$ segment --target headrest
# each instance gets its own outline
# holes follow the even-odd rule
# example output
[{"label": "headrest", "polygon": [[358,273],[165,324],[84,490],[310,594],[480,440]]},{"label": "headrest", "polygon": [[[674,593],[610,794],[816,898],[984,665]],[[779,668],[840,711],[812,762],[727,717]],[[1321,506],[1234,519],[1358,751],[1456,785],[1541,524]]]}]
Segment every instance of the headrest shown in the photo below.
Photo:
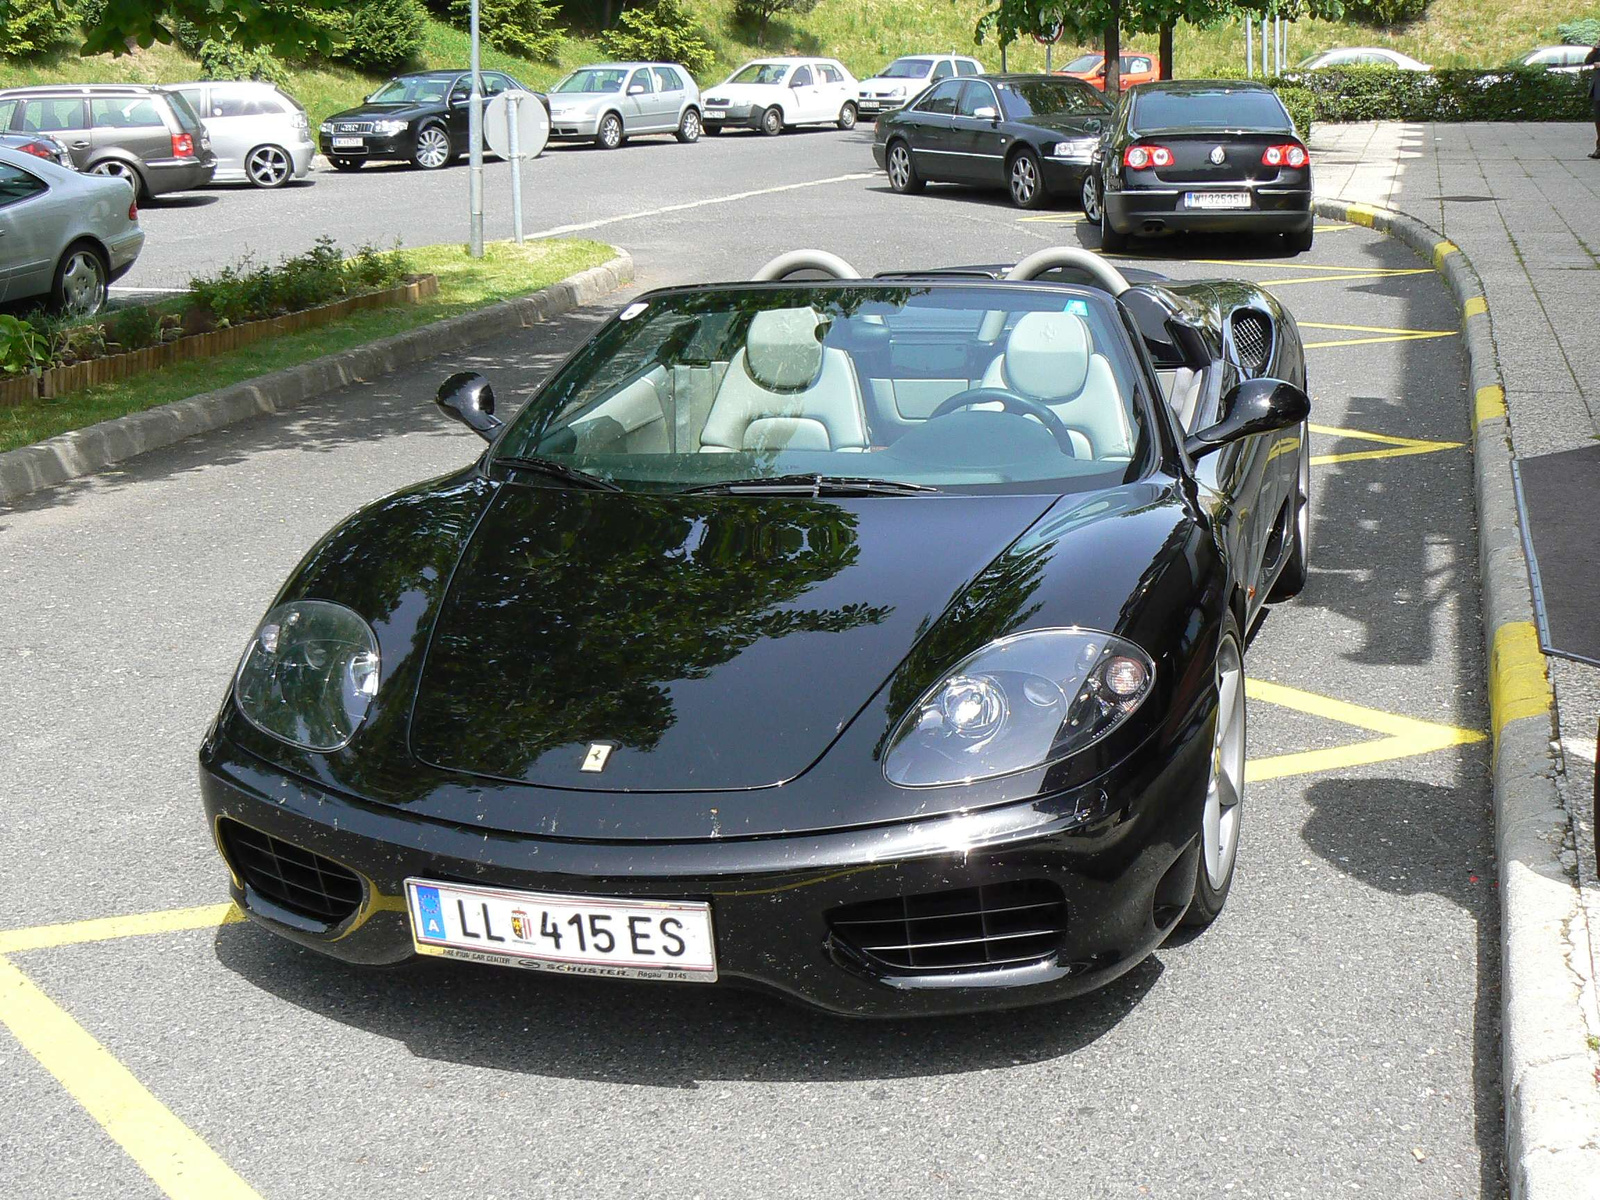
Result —
[{"label": "headrest", "polygon": [[769,390],[789,391],[802,390],[816,382],[822,367],[824,350],[820,337],[821,316],[811,307],[765,310],[752,317],[746,340],[746,367],[752,379]]},{"label": "headrest", "polygon": [[1058,312],[1030,312],[1020,318],[1010,333],[1005,351],[1004,372],[1007,385],[1025,397],[1050,401],[1075,397],[1083,388],[1089,365],[1091,345],[1088,329],[1082,318],[1074,314]]}]

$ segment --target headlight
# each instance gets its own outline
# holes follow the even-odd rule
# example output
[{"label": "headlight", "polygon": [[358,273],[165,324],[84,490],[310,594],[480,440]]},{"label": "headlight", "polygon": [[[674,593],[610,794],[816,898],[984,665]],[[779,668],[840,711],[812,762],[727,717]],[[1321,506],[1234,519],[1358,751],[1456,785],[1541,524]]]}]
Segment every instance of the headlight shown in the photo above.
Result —
[{"label": "headlight", "polygon": [[1091,160],[1098,139],[1094,137],[1085,137],[1057,142],[1049,153],[1054,157],[1086,162]]},{"label": "headlight", "polygon": [[319,126],[319,132],[326,134],[332,134],[334,127],[332,121],[324,121]]},{"label": "headlight", "polygon": [[891,95],[897,98],[904,98],[907,93],[906,85],[895,85],[891,90]]},{"label": "headlight", "polygon": [[891,782],[908,788],[976,781],[1052,764],[1095,744],[1128,719],[1153,690],[1155,664],[1145,652],[1127,640],[1100,632],[1075,627],[1032,631],[997,640],[964,659],[915,703],[892,735],[885,758],[884,773]]},{"label": "headlight", "polygon": [[372,125],[373,132],[380,135],[391,136],[402,132],[408,128],[409,122],[404,120],[393,119],[377,120]]},{"label": "headlight", "polygon": [[320,752],[340,749],[350,741],[366,714],[380,683],[380,662],[375,635],[363,619],[345,606],[322,601],[305,600],[277,606],[264,617],[241,663],[233,693],[241,714],[260,730],[295,745]]}]

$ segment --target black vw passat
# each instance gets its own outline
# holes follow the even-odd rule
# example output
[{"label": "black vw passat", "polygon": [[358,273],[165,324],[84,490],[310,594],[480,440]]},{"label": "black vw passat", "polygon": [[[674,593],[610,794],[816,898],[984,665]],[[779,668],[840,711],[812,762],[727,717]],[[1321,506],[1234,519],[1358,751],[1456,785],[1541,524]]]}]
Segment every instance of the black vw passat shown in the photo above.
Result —
[{"label": "black vw passat", "polygon": [[1313,244],[1312,179],[1309,154],[1286,109],[1273,91],[1257,82],[1233,81],[1167,81],[1138,85],[1122,95],[1109,130],[1097,149],[1095,168],[1083,184],[1082,201],[1089,220],[1100,225],[1102,250],[1123,250],[1128,236],[1189,232],[1281,234],[1291,252],[1307,251]]},{"label": "black vw passat", "polygon": [[[356,171],[368,161],[403,160],[430,171],[445,167],[468,150],[471,72],[460,70],[439,70],[393,77],[357,107],[334,114],[319,125],[319,148],[337,170]],[[507,90],[528,90],[511,77],[501,72],[481,71],[482,93],[486,100]],[[548,100],[538,93],[548,112]]]},{"label": "black vw passat", "polygon": [[[1305,582],[1307,461],[1303,356],[1294,322],[1268,294],[1243,283],[1130,284],[1092,253],[1044,250],[998,279],[934,274],[867,280],[830,255],[784,262],[838,272],[835,280],[673,287],[629,303],[504,426],[481,377],[448,380],[440,402],[492,443],[473,466],[386,497],[340,524],[307,554],[258,625],[200,756],[203,799],[240,908],[276,932],[351,963],[394,963],[418,954],[612,978],[759,985],[839,1012],[895,1016],[1040,1002],[1096,987],[1138,963],[1178,925],[1214,920],[1229,892],[1243,811],[1245,637],[1269,596],[1290,596]],[[1056,270],[1088,262],[1097,285],[1063,282]]]},{"label": "black vw passat", "polygon": [[1014,204],[1024,208],[1040,208],[1053,197],[1077,198],[1111,108],[1099,92],[1083,81],[1017,74],[948,79],[930,88],[911,104],[878,119],[872,153],[897,193],[919,192],[927,182],[949,182],[1007,189]]}]

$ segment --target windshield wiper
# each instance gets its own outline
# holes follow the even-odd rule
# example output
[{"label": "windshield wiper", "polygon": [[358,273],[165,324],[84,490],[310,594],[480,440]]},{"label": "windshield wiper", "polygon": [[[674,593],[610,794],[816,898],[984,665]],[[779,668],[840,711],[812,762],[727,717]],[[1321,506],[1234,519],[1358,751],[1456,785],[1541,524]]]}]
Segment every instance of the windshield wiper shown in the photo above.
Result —
[{"label": "windshield wiper", "polygon": [[536,472],[583,488],[619,492],[625,489],[610,481],[573,467],[546,458],[517,456],[496,456],[492,461],[493,465],[510,467],[515,469]]},{"label": "windshield wiper", "polygon": [[735,494],[810,495],[904,495],[932,493],[940,490],[928,485],[881,479],[810,474],[794,474],[724,481],[682,489],[682,494],[714,493]]}]

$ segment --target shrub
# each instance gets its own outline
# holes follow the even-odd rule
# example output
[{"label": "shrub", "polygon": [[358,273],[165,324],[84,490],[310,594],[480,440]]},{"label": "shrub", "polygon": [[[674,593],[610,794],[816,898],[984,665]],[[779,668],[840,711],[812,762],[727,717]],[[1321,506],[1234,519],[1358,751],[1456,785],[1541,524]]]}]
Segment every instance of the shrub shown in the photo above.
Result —
[{"label": "shrub", "polygon": [[346,275],[356,291],[379,291],[398,286],[411,272],[412,263],[398,246],[388,251],[381,251],[370,244],[363,244],[344,265]]},{"label": "shrub", "polygon": [[677,0],[658,0],[653,4],[629,8],[622,15],[616,27],[602,34],[599,40],[602,52],[619,60],[663,61],[680,63],[697,76],[714,66],[715,56],[700,27]]},{"label": "shrub", "polygon": [[419,0],[359,0],[345,12],[339,41],[333,52],[333,57],[359,67],[387,70],[402,66],[418,57],[423,47],[426,30],[426,12]]},{"label": "shrub", "polygon": [[1590,117],[1586,77],[1535,69],[1503,69],[1496,71],[1461,69],[1409,72],[1377,67],[1364,67],[1306,72],[1274,81],[1281,95],[1294,94],[1299,105],[1309,98],[1310,119],[1320,122],[1405,121],[1485,122],[1504,121],[1587,121]]},{"label": "shrub", "polygon": [[1600,45],[1600,19],[1584,18],[1558,25],[1556,31],[1557,36],[1562,43],[1573,45]]},{"label": "shrub", "polygon": [[[505,52],[536,60],[554,61],[564,39],[564,32],[557,24],[559,12],[556,6],[540,0],[480,0],[480,27],[483,38],[492,46]],[[448,13],[450,23],[464,29],[470,27],[470,0],[449,0]]]},{"label": "shrub", "polygon": [[291,79],[285,63],[264,48],[246,49],[230,37],[206,40],[199,46],[197,54],[202,70],[202,78],[210,80],[263,80],[286,88]]},{"label": "shrub", "polygon": [[1380,26],[1392,26],[1419,19],[1424,15],[1429,0],[1345,0],[1343,7],[1345,19]]},{"label": "shrub", "polygon": [[140,349],[161,343],[164,325],[162,315],[153,308],[142,306],[116,310],[108,315],[106,322],[106,339],[126,351]]},{"label": "shrub", "polygon": [[0,0],[0,57],[21,58],[45,53],[65,43],[74,36],[76,29],[76,16],[55,0]]},{"label": "shrub", "polygon": [[29,374],[49,364],[47,340],[27,321],[9,314],[0,314],[0,374]]},{"label": "shrub", "polygon": [[385,289],[397,285],[409,273],[411,264],[401,250],[380,251],[370,245],[362,246],[348,262],[331,238],[319,237],[310,250],[281,260],[276,267],[259,266],[249,255],[209,276],[193,277],[189,283],[189,300],[213,325],[232,325],[320,306],[353,294]]},{"label": "shrub", "polygon": [[1313,95],[1309,90],[1302,87],[1283,85],[1276,88],[1276,93],[1288,111],[1302,140],[1309,137],[1314,118],[1315,105]]}]

